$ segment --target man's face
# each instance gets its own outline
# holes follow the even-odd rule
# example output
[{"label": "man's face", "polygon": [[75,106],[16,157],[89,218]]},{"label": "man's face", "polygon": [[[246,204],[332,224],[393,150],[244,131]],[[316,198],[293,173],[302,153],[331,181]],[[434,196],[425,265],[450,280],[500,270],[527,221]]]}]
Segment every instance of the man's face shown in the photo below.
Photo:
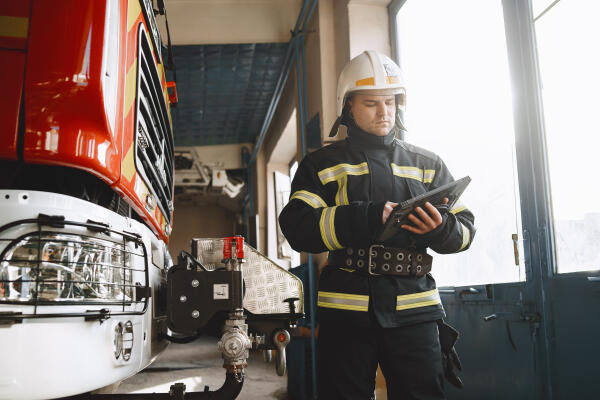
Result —
[{"label": "man's face", "polygon": [[384,136],[388,134],[392,128],[395,122],[396,107],[394,95],[381,95],[355,94],[349,100],[350,110],[356,125],[364,131],[377,136]]}]

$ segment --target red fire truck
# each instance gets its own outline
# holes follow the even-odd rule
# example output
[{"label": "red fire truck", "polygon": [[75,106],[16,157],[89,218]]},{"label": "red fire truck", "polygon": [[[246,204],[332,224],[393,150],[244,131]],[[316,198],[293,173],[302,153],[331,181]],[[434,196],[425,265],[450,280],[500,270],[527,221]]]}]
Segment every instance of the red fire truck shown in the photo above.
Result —
[{"label": "red fire truck", "polygon": [[62,1],[26,0],[0,3],[0,86],[5,91],[0,98],[0,254],[0,371],[0,399],[53,398],[86,392],[124,379],[148,365],[167,345],[161,335],[166,333],[166,273],[172,263],[166,247],[171,229],[173,206],[173,136],[165,69],[166,57],[151,0]]},{"label": "red fire truck", "polygon": [[[302,316],[302,283],[237,238],[192,240],[192,254],[183,252],[175,267],[166,248],[172,225],[174,168],[170,104],[177,99],[165,77],[165,66],[170,64],[154,17],[165,12],[163,1],[141,0],[58,1],[26,0],[0,3],[0,85],[4,92],[0,99],[0,355],[0,399],[47,399],[86,393],[116,383],[140,371],[153,361],[170,340],[189,341],[200,335],[204,325],[220,313],[223,334],[219,343],[227,372],[225,382],[214,398],[235,398],[241,389],[249,349],[277,350],[277,372],[285,373],[285,346],[291,338],[287,330]],[[181,386],[174,385],[173,392],[184,393]]]}]

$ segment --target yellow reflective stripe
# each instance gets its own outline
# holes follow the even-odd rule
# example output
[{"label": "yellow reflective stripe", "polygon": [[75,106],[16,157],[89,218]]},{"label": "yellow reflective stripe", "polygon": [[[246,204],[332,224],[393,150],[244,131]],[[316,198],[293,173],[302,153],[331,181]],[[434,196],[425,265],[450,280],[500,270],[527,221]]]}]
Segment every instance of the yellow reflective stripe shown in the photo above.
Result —
[{"label": "yellow reflective stripe", "polygon": [[396,306],[396,310],[399,311],[403,310],[416,308],[430,306],[440,304],[440,301],[433,300],[427,301],[416,303],[399,306]]},{"label": "yellow reflective stripe", "polygon": [[338,190],[335,197],[336,205],[347,205],[349,204],[347,191],[347,185],[348,179],[347,175],[345,175],[339,180],[338,181]]},{"label": "yellow reflective stripe", "polygon": [[320,230],[322,239],[326,247],[330,250],[334,250],[342,248],[335,234],[334,220],[335,218],[335,210],[337,206],[333,207],[328,207],[324,208],[321,214],[320,221]]},{"label": "yellow reflective stripe", "polygon": [[318,295],[321,296],[344,299],[362,300],[368,302],[370,296],[366,295],[351,294],[345,293],[331,292],[323,291],[318,291]]},{"label": "yellow reflective stripe", "polygon": [[354,165],[345,163],[339,164],[332,167],[327,168],[318,172],[318,175],[323,185],[338,180],[344,176],[349,175],[359,175],[368,174],[369,172],[367,161],[359,164]]},{"label": "yellow reflective stripe", "polygon": [[125,80],[125,96],[124,111],[124,115],[127,115],[132,108],[134,104],[136,98],[137,82],[137,58],[135,58],[129,70],[126,75]]},{"label": "yellow reflective stripe", "polygon": [[126,153],[123,159],[122,166],[122,176],[130,183],[135,173],[135,163],[133,150],[136,145],[132,144],[129,149]]},{"label": "yellow reflective stripe", "polygon": [[300,190],[295,192],[290,198],[290,201],[294,199],[302,200],[312,207],[315,208],[323,207],[327,207],[327,205],[323,199],[319,196],[313,193],[309,192],[305,190]]},{"label": "yellow reflective stripe", "polygon": [[404,310],[441,304],[441,300],[437,289],[433,289],[433,290],[417,293],[406,295],[401,295],[397,296],[397,301],[396,310]]},{"label": "yellow reflective stripe", "polygon": [[450,213],[455,214],[459,213],[467,209],[465,208],[468,208],[459,201],[457,201],[453,208],[450,211]]},{"label": "yellow reflective stripe", "polygon": [[318,300],[317,304],[319,307],[328,308],[357,311],[368,311],[369,300],[369,296],[330,292],[318,291]]},{"label": "yellow reflective stripe", "polygon": [[141,12],[140,0],[129,0],[128,3],[128,14],[127,31],[129,32],[138,18]]},{"label": "yellow reflective stripe", "polygon": [[330,214],[329,223],[331,235],[333,241],[332,245],[333,244],[337,250],[343,248],[339,242],[336,236],[335,231],[335,226],[334,222],[335,218],[335,213],[337,206],[336,207],[332,207],[331,216]]},{"label": "yellow reflective stripe", "polygon": [[424,172],[423,177],[423,182],[426,183],[430,183],[432,182],[435,175],[435,170],[430,170],[432,169],[427,170],[427,168]]},{"label": "yellow reflective stripe", "polygon": [[391,163],[392,170],[394,175],[400,177],[414,179],[424,183],[430,183],[433,181],[435,174],[435,170],[431,169],[426,169],[424,170],[417,167],[407,166],[399,166],[393,163]]},{"label": "yellow reflective stripe", "polygon": [[464,249],[468,244],[470,240],[470,232],[469,230],[464,224],[460,223],[462,230],[462,244],[460,248],[459,247],[459,251]]},{"label": "yellow reflective stripe", "polygon": [[317,305],[319,306],[317,307],[328,308],[332,308],[345,310],[358,311],[368,311],[368,306],[354,306],[342,304],[318,301]]},{"label": "yellow reflective stripe", "polygon": [[28,30],[29,22],[27,17],[0,16],[0,36],[6,37],[17,38],[27,38],[28,34]]},{"label": "yellow reflective stripe", "polygon": [[328,210],[328,208],[324,208],[324,209],[321,214],[319,227],[320,225],[320,230],[322,239],[326,247],[330,250],[334,250],[332,245],[330,243],[326,232],[325,225],[326,214]]}]

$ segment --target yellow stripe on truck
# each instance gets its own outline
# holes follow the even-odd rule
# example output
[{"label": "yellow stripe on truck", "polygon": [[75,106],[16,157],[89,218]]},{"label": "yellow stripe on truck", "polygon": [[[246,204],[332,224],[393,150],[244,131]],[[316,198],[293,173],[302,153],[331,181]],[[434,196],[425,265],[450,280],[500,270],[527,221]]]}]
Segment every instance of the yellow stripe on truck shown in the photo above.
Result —
[{"label": "yellow stripe on truck", "polygon": [[128,33],[132,28],[137,20],[141,12],[140,0],[130,0],[128,1],[128,5],[127,20],[128,18],[127,27],[127,28]]},{"label": "yellow stripe on truck", "polygon": [[0,16],[0,36],[5,37],[18,38],[25,39],[28,35],[28,31],[29,19],[25,17],[4,16]]}]

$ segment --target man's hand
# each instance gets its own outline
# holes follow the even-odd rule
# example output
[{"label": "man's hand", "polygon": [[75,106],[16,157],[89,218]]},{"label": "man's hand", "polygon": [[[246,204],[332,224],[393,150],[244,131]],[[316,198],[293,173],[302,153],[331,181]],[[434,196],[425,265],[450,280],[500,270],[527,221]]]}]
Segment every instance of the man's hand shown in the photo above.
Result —
[{"label": "man's hand", "polygon": [[[416,207],[413,213],[409,214],[408,219],[415,225],[401,225],[402,228],[416,234],[422,235],[431,232],[443,223],[443,218],[439,211],[430,203],[426,201],[425,205],[426,211],[420,207]],[[443,204],[447,204],[448,199],[444,197]],[[385,214],[385,207],[384,212]]]},{"label": "man's hand", "polygon": [[399,203],[396,203],[388,201],[385,205],[383,211],[382,220],[383,224],[385,224],[390,215],[393,210],[398,204]]}]

